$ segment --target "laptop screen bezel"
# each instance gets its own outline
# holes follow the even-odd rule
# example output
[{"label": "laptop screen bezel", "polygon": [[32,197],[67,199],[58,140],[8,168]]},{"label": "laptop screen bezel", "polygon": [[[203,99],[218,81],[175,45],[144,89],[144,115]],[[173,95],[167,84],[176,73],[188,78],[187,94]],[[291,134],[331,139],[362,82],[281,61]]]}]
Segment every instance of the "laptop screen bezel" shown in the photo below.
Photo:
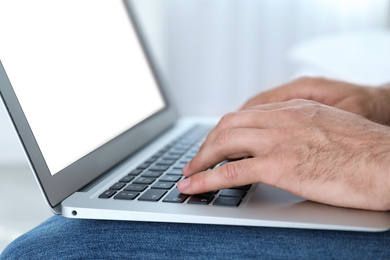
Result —
[{"label": "laptop screen bezel", "polygon": [[177,117],[167,94],[166,85],[162,75],[156,66],[147,41],[144,34],[140,23],[131,1],[122,0],[124,6],[127,10],[129,15],[129,22],[131,22],[135,30],[155,80],[163,96],[166,106],[161,110],[103,145],[59,172],[53,175],[51,174],[37,143],[35,138],[4,69],[0,60],[0,93],[6,107],[22,144],[26,152],[31,167],[35,174],[47,201],[55,213],[60,213],[60,207],[58,207],[61,201],[99,177],[141,148],[146,144],[166,130],[174,123]]}]

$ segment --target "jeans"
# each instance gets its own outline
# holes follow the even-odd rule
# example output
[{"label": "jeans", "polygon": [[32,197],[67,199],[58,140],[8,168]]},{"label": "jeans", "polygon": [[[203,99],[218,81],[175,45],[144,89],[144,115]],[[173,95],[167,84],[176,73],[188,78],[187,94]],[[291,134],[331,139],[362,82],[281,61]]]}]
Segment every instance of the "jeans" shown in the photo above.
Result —
[{"label": "jeans", "polygon": [[132,259],[390,259],[390,231],[377,233],[352,232],[256,227],[185,224],[92,220],[67,219],[61,216],[54,216],[36,228],[20,237],[9,245],[0,257],[0,259]]}]

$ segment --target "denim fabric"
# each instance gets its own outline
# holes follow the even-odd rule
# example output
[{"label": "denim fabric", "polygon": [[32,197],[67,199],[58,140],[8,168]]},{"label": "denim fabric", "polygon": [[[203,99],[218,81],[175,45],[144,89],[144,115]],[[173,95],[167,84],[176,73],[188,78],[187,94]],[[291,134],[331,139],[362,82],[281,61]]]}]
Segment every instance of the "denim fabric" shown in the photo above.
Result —
[{"label": "denim fabric", "polygon": [[118,221],[105,221],[68,219],[61,216],[55,216],[19,238],[9,245],[0,257],[0,259],[121,259],[390,259],[390,232],[374,233],[331,231],[253,227],[183,224]]}]

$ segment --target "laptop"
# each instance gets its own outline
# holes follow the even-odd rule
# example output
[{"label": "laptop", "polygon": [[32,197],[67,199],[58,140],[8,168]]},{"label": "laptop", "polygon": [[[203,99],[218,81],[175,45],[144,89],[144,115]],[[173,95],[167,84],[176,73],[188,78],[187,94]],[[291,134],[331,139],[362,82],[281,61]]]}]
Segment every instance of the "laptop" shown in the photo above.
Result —
[{"label": "laptop", "polygon": [[196,153],[208,132],[219,120],[214,118],[179,118],[173,106],[172,97],[168,92],[166,80],[157,63],[139,8],[143,1],[99,0],[23,0],[17,1],[9,0],[0,2],[0,84],[1,100],[5,106],[26,153],[31,168],[46,200],[53,212],[71,218],[233,225],[363,231],[384,231],[390,229],[390,213],[359,210],[334,207],[311,202],[285,191],[259,183],[191,196],[180,194],[175,186],[182,177],[181,169]]}]

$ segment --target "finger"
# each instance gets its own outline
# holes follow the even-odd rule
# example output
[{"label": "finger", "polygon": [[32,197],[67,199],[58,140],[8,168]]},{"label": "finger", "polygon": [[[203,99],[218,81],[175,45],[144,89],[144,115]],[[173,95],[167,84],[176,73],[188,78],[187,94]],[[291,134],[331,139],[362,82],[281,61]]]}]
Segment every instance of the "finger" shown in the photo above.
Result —
[{"label": "finger", "polygon": [[226,159],[235,159],[252,156],[258,156],[268,152],[273,146],[278,144],[283,138],[278,137],[274,130],[266,130],[250,128],[238,128],[236,129],[228,129],[219,133],[219,135],[213,140],[206,141],[197,154],[183,169],[183,174],[188,177],[196,173],[212,167],[217,164]]},{"label": "finger", "polygon": [[201,172],[179,182],[177,186],[180,192],[184,194],[197,194],[234,187],[260,182],[271,185],[276,185],[280,179],[281,171],[278,171],[275,163],[272,163],[272,160],[268,160],[263,156],[264,160],[257,158],[244,159],[239,161],[230,162],[212,170]]},{"label": "finger", "polygon": [[[218,133],[226,129],[233,128],[256,128],[265,129],[275,127],[275,123],[282,122],[279,120],[275,120],[275,118],[284,119],[289,115],[282,115],[284,114],[288,114],[288,110],[294,107],[309,103],[309,101],[297,99],[286,102],[280,102],[269,104],[260,105],[252,107],[247,110],[234,112],[227,114],[223,116],[215,128],[210,132],[209,137],[211,140],[213,136],[218,135]],[[271,111],[271,113],[263,113],[268,111]]]},{"label": "finger", "polygon": [[[266,129],[272,127],[273,123],[269,119],[268,121],[269,115],[264,113],[263,112],[260,107],[259,109],[254,108],[249,110],[234,112],[227,114],[221,118],[215,128],[211,131],[209,135],[209,139],[223,131],[227,129],[242,128],[251,128]],[[282,107],[282,105],[275,105],[273,106],[269,105],[268,107],[264,106],[264,110],[270,110],[273,108]]]},{"label": "finger", "polygon": [[286,90],[284,86],[267,91],[266,91],[248,100],[239,110],[245,110],[253,106],[264,104],[272,103],[281,102],[289,100],[290,96],[290,92]]},{"label": "finger", "polygon": [[[343,83],[341,82],[330,81],[323,78],[317,78],[303,77],[281,86],[264,92],[257,95],[246,102],[240,109],[243,110],[248,109],[249,107],[261,104],[280,102],[286,101],[299,98],[300,99],[305,99],[317,101],[323,103],[327,98],[336,96],[334,92],[335,88],[328,88],[337,83]],[[335,90],[338,91],[338,88]]]}]

